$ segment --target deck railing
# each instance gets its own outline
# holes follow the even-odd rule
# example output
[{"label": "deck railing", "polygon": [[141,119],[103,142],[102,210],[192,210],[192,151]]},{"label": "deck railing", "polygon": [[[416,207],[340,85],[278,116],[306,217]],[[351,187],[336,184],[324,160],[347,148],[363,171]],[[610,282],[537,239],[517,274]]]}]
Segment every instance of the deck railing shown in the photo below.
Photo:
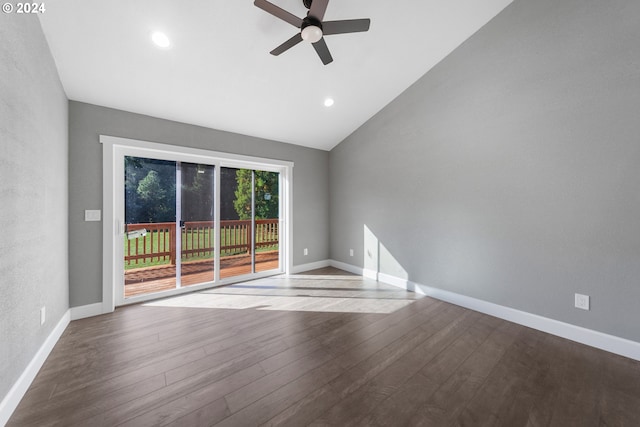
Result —
[{"label": "deck railing", "polygon": [[[125,267],[132,268],[160,264],[175,264],[177,248],[175,239],[176,233],[176,223],[171,222],[163,223],[140,223],[127,225],[127,232],[146,229],[146,235],[136,238],[129,239],[125,236],[124,249]],[[251,253],[253,248],[266,250],[277,249],[279,237],[279,219],[263,219],[255,221],[255,246],[252,241],[251,220],[229,220],[220,222],[220,257]],[[193,221],[184,223],[181,232],[181,260],[212,258],[215,251],[214,242],[214,221]]]}]

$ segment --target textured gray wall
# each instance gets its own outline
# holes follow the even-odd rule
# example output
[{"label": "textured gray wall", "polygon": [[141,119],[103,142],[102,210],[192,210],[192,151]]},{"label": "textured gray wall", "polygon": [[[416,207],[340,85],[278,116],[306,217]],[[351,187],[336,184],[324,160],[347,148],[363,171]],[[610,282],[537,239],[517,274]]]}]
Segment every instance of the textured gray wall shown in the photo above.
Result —
[{"label": "textured gray wall", "polygon": [[[637,0],[597,1],[593,0],[517,0],[471,38],[330,153],[330,192],[331,258],[363,267],[371,261],[364,252],[365,225],[387,251],[380,255],[381,272],[406,276],[409,280],[634,340],[640,341],[640,187],[640,4]],[[592,311],[573,309],[574,292],[591,295]],[[348,248],[355,248],[355,257],[349,257]]]},{"label": "textured gray wall", "polygon": [[[71,101],[69,105],[70,183],[69,213],[70,289],[70,303],[72,307],[95,303],[102,301],[102,222],[84,222],[84,209],[102,209],[102,147],[98,135],[102,134],[232,153],[292,161],[296,164],[293,169],[293,264],[298,265],[327,259],[329,247],[328,202],[328,152],[189,125],[78,102]],[[309,248],[309,256],[303,256],[304,247]]]},{"label": "textured gray wall", "polygon": [[[2,13],[0,19],[0,225],[3,234],[0,240],[0,400],[3,399],[68,308],[68,261],[67,238],[68,175],[67,100],[37,17]],[[47,321],[40,327],[40,309],[46,307]]]}]

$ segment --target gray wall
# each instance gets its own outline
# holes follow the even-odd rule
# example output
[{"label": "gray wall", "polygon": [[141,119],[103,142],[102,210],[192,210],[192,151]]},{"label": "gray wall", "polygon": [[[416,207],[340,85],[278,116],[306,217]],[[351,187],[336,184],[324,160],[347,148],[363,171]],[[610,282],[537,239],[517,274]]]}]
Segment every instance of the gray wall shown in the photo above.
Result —
[{"label": "gray wall", "polygon": [[[298,265],[327,259],[329,250],[328,199],[328,152],[189,125],[78,102],[70,101],[69,106],[69,123],[70,165],[69,169],[70,189],[69,205],[70,305],[74,307],[102,301],[102,224],[97,222],[84,222],[84,209],[102,209],[102,147],[98,136],[102,134],[232,153],[292,161],[296,164],[293,169],[293,264]],[[309,248],[309,256],[303,256],[304,247]]]},{"label": "gray wall", "polygon": [[[54,62],[36,16],[3,14],[0,18],[0,227],[2,234],[0,241],[0,400],[3,399],[68,308],[68,262],[67,239],[68,175],[67,100],[58,77]],[[47,321],[40,327],[40,309],[46,307]]]},{"label": "gray wall", "polygon": [[[359,266],[377,264],[364,253],[365,225],[381,244],[380,270],[420,283],[623,337],[640,342],[640,194],[640,4],[637,0],[597,1],[593,0],[517,0],[504,11],[330,153],[330,190],[331,258]],[[573,308],[574,292],[591,295],[592,310],[587,312]],[[348,248],[355,248],[355,257],[349,257]]]}]

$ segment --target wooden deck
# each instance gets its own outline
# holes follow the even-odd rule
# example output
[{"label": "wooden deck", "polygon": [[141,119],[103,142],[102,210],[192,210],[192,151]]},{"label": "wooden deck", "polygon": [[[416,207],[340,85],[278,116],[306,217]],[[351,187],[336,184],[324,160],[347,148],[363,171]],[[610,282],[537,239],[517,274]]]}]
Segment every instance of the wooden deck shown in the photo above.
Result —
[{"label": "wooden deck", "polygon": [[[162,265],[128,270],[125,271],[125,297],[140,295],[175,289],[176,285],[176,265]],[[181,286],[189,286],[214,281],[214,265],[213,260],[201,260],[199,261],[182,262]],[[227,278],[251,273],[251,255],[237,255],[220,258],[220,278]],[[279,264],[279,251],[256,252],[256,272],[277,269]]]}]

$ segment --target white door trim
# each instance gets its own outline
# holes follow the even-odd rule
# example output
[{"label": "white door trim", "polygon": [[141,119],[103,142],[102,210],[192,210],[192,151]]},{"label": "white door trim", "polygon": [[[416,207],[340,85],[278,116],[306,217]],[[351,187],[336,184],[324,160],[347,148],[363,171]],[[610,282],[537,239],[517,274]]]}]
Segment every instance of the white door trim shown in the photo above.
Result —
[{"label": "white door trim", "polygon": [[[212,151],[181,146],[104,135],[100,135],[100,141],[103,145],[103,291],[102,310],[104,314],[110,312],[124,302],[114,294],[119,281],[123,280],[117,272],[122,271],[123,256],[122,245],[115,244],[124,237],[124,208],[122,200],[117,200],[115,189],[124,187],[123,159],[125,155],[171,160],[180,160],[213,165],[217,167],[232,167],[276,172],[280,174],[282,184],[281,205],[283,209],[280,222],[284,236],[281,252],[282,258],[280,271],[289,274],[292,268],[291,246],[292,248],[292,176],[294,162]],[[162,295],[190,292],[200,288],[192,286],[165,293]],[[229,283],[220,282],[204,287],[211,287]]]}]

